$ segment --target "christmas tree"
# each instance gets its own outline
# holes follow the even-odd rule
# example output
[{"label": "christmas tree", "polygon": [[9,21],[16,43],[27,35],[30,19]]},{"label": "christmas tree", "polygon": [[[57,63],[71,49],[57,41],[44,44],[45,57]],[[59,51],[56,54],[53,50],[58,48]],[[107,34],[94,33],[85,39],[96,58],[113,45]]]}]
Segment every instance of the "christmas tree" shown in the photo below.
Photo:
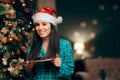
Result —
[{"label": "christmas tree", "polygon": [[27,53],[27,49],[29,45],[30,40],[29,42],[31,32],[34,30],[33,25],[34,27],[33,23],[32,16],[34,12],[36,9],[36,1],[38,0],[0,0],[0,80],[23,80],[24,76],[22,71],[23,67],[22,64],[20,64],[25,58]]}]

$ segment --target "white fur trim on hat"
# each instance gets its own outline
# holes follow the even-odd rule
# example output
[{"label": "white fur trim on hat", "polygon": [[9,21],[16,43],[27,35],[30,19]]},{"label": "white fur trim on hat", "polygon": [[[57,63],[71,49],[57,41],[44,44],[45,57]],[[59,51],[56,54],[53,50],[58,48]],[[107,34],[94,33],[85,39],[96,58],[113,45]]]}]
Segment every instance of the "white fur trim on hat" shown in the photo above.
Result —
[{"label": "white fur trim on hat", "polygon": [[58,18],[57,16],[57,22],[58,24],[62,23],[63,19],[60,15]]},{"label": "white fur trim on hat", "polygon": [[33,17],[33,21],[35,22],[39,20],[44,20],[44,21],[52,23],[54,26],[57,26],[57,21],[56,17],[53,16],[46,13],[36,13]]}]

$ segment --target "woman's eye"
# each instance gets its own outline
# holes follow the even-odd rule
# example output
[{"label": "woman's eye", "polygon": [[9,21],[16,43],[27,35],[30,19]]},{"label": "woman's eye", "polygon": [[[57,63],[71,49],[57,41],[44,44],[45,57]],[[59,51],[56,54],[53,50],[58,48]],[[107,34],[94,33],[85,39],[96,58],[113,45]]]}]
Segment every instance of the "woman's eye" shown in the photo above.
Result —
[{"label": "woman's eye", "polygon": [[45,26],[48,24],[44,23],[41,25]]},{"label": "woman's eye", "polygon": [[40,24],[39,23],[35,23],[35,26],[40,26]]}]

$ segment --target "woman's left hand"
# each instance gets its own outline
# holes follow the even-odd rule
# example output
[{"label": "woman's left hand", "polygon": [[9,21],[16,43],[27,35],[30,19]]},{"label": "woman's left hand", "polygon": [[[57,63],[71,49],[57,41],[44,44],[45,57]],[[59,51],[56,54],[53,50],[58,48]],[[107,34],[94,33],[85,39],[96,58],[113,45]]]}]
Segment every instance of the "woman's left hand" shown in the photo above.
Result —
[{"label": "woman's left hand", "polygon": [[56,57],[52,60],[52,62],[56,67],[60,67],[61,65],[61,60],[58,53],[57,55],[56,53]]}]

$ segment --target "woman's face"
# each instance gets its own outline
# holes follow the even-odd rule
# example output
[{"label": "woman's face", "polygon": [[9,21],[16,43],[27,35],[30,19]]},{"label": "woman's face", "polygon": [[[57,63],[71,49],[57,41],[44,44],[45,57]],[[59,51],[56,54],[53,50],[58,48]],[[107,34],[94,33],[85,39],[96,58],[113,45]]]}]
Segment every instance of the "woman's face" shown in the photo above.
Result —
[{"label": "woman's face", "polygon": [[35,24],[35,28],[38,34],[41,38],[48,38],[50,34],[51,30],[51,24],[48,22],[44,22],[46,21],[38,20],[40,21],[36,21]]}]

